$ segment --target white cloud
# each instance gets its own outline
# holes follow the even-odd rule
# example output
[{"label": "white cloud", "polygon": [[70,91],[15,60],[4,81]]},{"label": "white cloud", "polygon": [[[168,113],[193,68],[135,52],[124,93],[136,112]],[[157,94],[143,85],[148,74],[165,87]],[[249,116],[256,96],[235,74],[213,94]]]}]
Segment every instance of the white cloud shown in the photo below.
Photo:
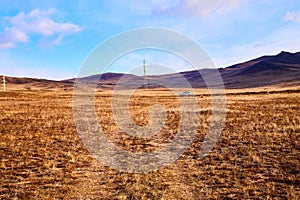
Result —
[{"label": "white cloud", "polygon": [[63,37],[72,33],[81,31],[81,28],[77,25],[72,23],[64,22],[62,23],[54,21],[51,17],[56,13],[56,9],[51,9],[45,10],[35,9],[28,13],[21,12],[17,15],[13,17],[4,17],[9,22],[10,26],[5,28],[3,32],[0,32],[0,48],[4,49],[7,48],[11,48],[16,47],[17,44],[22,43],[28,43],[30,40],[30,35],[34,34],[44,37],[42,38],[47,38],[54,37],[53,41],[53,45],[59,44]]},{"label": "white cloud", "polygon": [[206,16],[212,13],[222,13],[230,11],[235,8],[239,5],[239,0],[217,0],[213,1],[195,0],[187,0],[189,1],[185,1],[185,5],[184,5],[186,10],[191,12],[196,15]]},{"label": "white cloud", "polygon": [[295,22],[300,23],[300,11],[288,11],[284,17],[284,20],[287,21],[291,21]]},{"label": "white cloud", "polygon": [[176,13],[180,12],[179,13],[187,15],[194,15],[202,17],[205,17],[211,14],[219,14],[224,13],[230,11],[234,9],[239,5],[240,1],[241,0],[216,0],[212,1],[202,0],[152,0],[154,11],[159,12],[170,12],[174,11]]},{"label": "white cloud", "polygon": [[5,28],[4,32],[0,33],[0,49],[6,49],[15,47],[17,43],[25,43],[29,41],[29,37],[23,32],[19,30],[14,27],[10,28]]},{"label": "white cloud", "polygon": [[180,0],[152,0],[152,4],[155,10],[161,12],[167,11],[169,10],[174,9],[182,4],[182,1]]}]

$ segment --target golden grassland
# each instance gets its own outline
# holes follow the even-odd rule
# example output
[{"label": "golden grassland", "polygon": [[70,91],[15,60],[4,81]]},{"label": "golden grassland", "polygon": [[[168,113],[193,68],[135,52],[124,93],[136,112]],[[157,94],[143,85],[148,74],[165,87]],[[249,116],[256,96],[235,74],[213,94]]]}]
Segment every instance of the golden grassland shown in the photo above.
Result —
[{"label": "golden grassland", "polygon": [[[300,199],[300,95],[299,90],[285,92],[278,90],[267,90],[261,89],[262,93],[255,90],[246,91],[237,90],[227,91],[227,108],[226,121],[218,142],[212,152],[202,159],[198,158],[199,151],[209,125],[211,115],[210,106],[210,98],[202,89],[196,92],[201,110],[199,114],[199,126],[192,144],[187,150],[177,161],[162,169],[148,173],[138,174],[117,171],[101,164],[94,159],[85,148],[77,133],[72,111],[72,93],[68,91],[14,91],[0,92],[0,199],[183,199]],[[138,91],[131,97],[130,106],[131,116],[137,124],[142,126],[150,123],[148,108],[155,103],[160,103],[167,111],[167,118],[161,133],[155,135],[153,140],[138,139],[122,133],[114,122],[110,106],[111,102],[111,91],[102,91],[97,94],[96,106],[99,122],[108,138],[121,148],[134,152],[155,150],[160,144],[171,141],[178,130],[180,114],[178,110],[178,102],[172,93],[167,90],[155,90],[151,91]]]}]

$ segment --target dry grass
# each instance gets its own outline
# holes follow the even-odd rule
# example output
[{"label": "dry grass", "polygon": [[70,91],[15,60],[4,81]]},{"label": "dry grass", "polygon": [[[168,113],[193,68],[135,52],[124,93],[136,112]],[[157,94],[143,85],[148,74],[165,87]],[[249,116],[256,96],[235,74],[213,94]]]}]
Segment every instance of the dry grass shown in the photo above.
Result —
[{"label": "dry grass", "polygon": [[[227,113],[226,122],[221,136],[213,151],[203,159],[198,158],[199,149],[209,125],[210,113],[209,97],[200,95],[199,102],[202,110],[200,114],[201,122],[192,146],[187,150],[179,160],[169,166],[158,171],[142,174],[132,174],[124,172],[119,172],[102,165],[92,158],[84,147],[77,134],[72,114],[72,96],[70,92],[9,91],[5,93],[0,92],[0,187],[0,199],[300,199],[300,93],[294,92],[284,93],[232,94],[227,96]],[[137,93],[132,98],[130,103],[132,116],[137,124],[144,125],[150,123],[147,108],[156,102],[162,104],[168,111],[164,129],[151,140],[137,139],[122,133],[113,121],[110,106],[110,92],[104,92],[97,94],[97,110],[99,121],[103,126],[107,136],[120,147],[132,151],[152,151],[162,143],[170,141],[176,133],[178,126],[179,113],[175,98],[167,91],[162,91],[157,95],[146,96],[144,92]]]}]

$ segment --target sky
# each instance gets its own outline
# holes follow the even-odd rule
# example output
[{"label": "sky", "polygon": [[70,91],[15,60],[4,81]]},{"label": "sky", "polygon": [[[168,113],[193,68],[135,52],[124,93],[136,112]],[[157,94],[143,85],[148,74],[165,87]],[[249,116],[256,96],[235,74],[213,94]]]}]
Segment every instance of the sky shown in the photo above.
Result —
[{"label": "sky", "polygon": [[[197,42],[206,52],[217,67],[225,67],[264,55],[274,55],[283,51],[296,52],[300,51],[300,0],[262,0],[258,1],[248,0],[132,0],[98,0],[63,0],[42,1],[36,0],[0,0],[0,73],[9,76],[43,78],[59,80],[76,77],[84,61],[93,50],[100,44],[115,35],[128,30],[147,27],[154,27],[170,29],[183,34]],[[132,51],[115,61],[106,71],[126,73],[138,66],[146,59],[147,63],[158,63],[170,67],[176,71],[192,70],[192,66],[177,56],[166,52],[155,50]]]}]

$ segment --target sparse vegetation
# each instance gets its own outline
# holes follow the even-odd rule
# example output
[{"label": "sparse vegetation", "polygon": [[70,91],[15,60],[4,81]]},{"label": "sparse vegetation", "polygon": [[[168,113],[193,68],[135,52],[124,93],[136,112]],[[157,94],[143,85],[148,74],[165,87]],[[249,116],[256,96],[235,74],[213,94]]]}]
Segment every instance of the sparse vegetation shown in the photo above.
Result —
[{"label": "sparse vegetation", "polygon": [[[161,170],[143,174],[131,174],[114,170],[100,164],[92,157],[84,147],[76,131],[72,111],[72,93],[68,91],[17,91],[0,92],[0,155],[1,159],[0,168],[0,199],[300,199],[300,94],[296,91],[269,93],[233,93],[227,96],[227,114],[225,126],[217,144],[212,152],[202,159],[198,158],[199,150],[209,124],[210,114],[210,101],[209,96],[199,95],[199,104],[201,108],[199,128],[194,141],[190,148],[176,162]],[[121,132],[115,124],[109,107],[111,95],[109,91],[102,91],[97,94],[97,110],[99,121],[103,126],[108,138],[114,142],[120,147],[132,151],[151,151],[161,144],[170,141],[178,128],[179,113],[175,97],[167,91],[156,91],[155,95],[146,96],[142,91],[135,94],[132,98],[130,104],[133,118],[137,124],[142,125],[149,123],[147,108],[155,102],[161,103],[168,111],[165,128],[151,140],[136,139]]]}]

